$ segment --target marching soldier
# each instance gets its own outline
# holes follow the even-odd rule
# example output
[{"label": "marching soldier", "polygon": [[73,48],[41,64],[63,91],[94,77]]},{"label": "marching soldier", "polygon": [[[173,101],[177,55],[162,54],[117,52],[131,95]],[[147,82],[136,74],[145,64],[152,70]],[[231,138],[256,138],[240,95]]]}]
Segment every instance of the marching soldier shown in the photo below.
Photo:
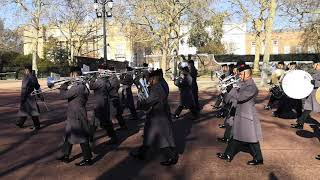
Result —
[{"label": "marching soldier", "polygon": [[293,70],[298,69],[297,67],[297,63],[295,62],[290,62],[288,68],[289,70]]},{"label": "marching soldier", "polygon": [[224,124],[220,124],[219,127],[220,128],[225,128],[225,130],[223,138],[217,138],[218,141],[221,142],[225,143],[230,141],[232,137],[232,132],[231,134],[234,119],[236,108],[237,103],[235,98],[232,97],[236,96],[237,90],[237,88],[233,87],[230,92],[225,95],[225,100],[226,104],[230,104],[228,111],[228,114],[226,115]]},{"label": "marching soldier", "polygon": [[[302,114],[302,100],[300,99],[295,99],[291,98],[285,94],[283,94],[279,100],[279,104],[277,110],[273,112],[272,113],[273,116],[276,117],[287,119],[293,119],[301,116]],[[297,63],[295,62],[291,62],[288,67],[288,70],[296,70],[297,68]]]},{"label": "marching soldier", "polygon": [[307,118],[309,117],[311,112],[316,112],[316,113],[320,112],[320,105],[316,100],[316,92],[317,90],[320,86],[320,61],[317,59],[314,60],[313,68],[317,71],[312,75],[313,79],[311,83],[314,85],[314,89],[312,92],[304,101],[303,109],[304,109],[300,117],[299,116],[296,124],[291,124],[291,126],[292,128],[303,129],[304,124]]},{"label": "marching soldier", "polygon": [[183,63],[185,62],[182,62],[182,67],[180,67],[181,71],[180,77],[175,80],[174,84],[178,87],[179,87],[180,95],[180,104],[176,110],[174,116],[174,118],[178,119],[180,115],[180,114],[184,108],[189,109],[194,117],[195,119],[198,115],[198,112],[195,107],[195,104],[192,91],[192,77],[190,76],[189,69],[187,65],[184,66]]},{"label": "marching soldier", "polygon": [[127,67],[127,72],[121,75],[120,78],[120,82],[123,86],[123,88],[121,94],[121,103],[123,104],[124,108],[129,108],[130,112],[132,116],[132,119],[138,119],[138,118],[135,107],[133,96],[132,92],[131,87],[133,84],[133,76],[129,73],[133,71],[134,70],[130,67]]},{"label": "marching soldier", "polygon": [[61,151],[57,159],[68,164],[70,161],[69,157],[71,153],[72,147],[75,144],[80,144],[82,150],[83,160],[75,165],[80,166],[87,166],[92,165],[92,159],[91,161],[92,155],[91,150],[89,144],[90,132],[89,127],[89,123],[87,117],[86,104],[88,100],[89,92],[90,94],[89,90],[84,82],[79,79],[79,75],[81,75],[81,69],[77,67],[72,67],[70,75],[75,81],[71,85],[70,89],[67,89],[71,82],[61,85],[60,90],[60,94],[63,99],[67,99],[68,101],[67,119],[66,124],[64,142],[61,148]]},{"label": "marching soldier", "polygon": [[[116,74],[111,74],[111,75],[108,80],[109,85],[106,87],[108,87],[108,91],[110,98],[111,102],[113,106],[116,110],[116,118],[120,126],[120,130],[124,130],[128,129],[122,115],[123,115],[123,109],[120,102],[119,92],[118,92],[120,88],[120,81]],[[115,71],[116,70],[112,67],[108,70],[113,71]]]},{"label": "marching soldier", "polygon": [[143,69],[143,75],[147,82],[149,81],[149,71],[148,66],[150,66],[146,63],[143,63],[143,67],[146,69]]},{"label": "marching soldier", "polygon": [[[238,83],[234,83],[236,84],[231,85],[231,90],[227,91],[223,97],[224,99],[225,104],[225,108],[227,111],[227,113],[225,119],[224,124],[219,124],[219,128],[225,128],[225,130],[223,138],[217,138],[218,141],[221,142],[225,143],[230,141],[232,137],[232,130],[233,122],[235,114],[237,102],[235,98],[232,98],[236,96],[238,87],[239,86]],[[244,66],[246,64],[238,64],[238,67],[237,67],[233,69],[233,74],[236,75],[238,74],[237,70],[234,70],[234,69],[238,69],[240,66]]]},{"label": "marching soldier", "polygon": [[193,60],[189,60],[188,62],[188,66],[190,71],[190,74],[192,78],[192,91],[195,103],[195,108],[199,111],[200,111],[200,107],[198,97],[198,87],[197,80],[198,72],[194,65],[194,61]]},{"label": "marching soldier", "polygon": [[[97,120],[100,124],[100,128],[101,127],[106,130],[107,133],[110,138],[109,144],[115,144],[118,142],[116,133],[113,127],[113,124],[111,119],[110,118],[110,106],[108,90],[108,84],[105,78],[99,77],[98,78],[94,78],[90,81],[89,85],[90,89],[94,91],[94,98],[95,100],[93,122],[93,131],[91,135],[93,136],[96,128],[96,122]],[[99,71],[104,71],[104,69],[101,65]]]},{"label": "marching soldier", "polygon": [[[285,65],[283,61],[279,61],[277,65],[277,69],[272,73],[271,77],[271,81],[270,83],[275,86],[280,86],[280,80],[284,74],[286,72],[284,71]],[[268,103],[265,107],[264,109],[268,110],[272,109],[272,108],[276,101],[279,101],[279,98],[275,97],[271,92],[271,95]]]},{"label": "marching soldier", "polygon": [[149,74],[150,87],[149,96],[147,99],[138,101],[138,108],[148,111],[148,117],[145,123],[144,134],[143,145],[139,147],[138,151],[129,153],[134,157],[141,160],[144,160],[148,149],[152,146],[155,141],[159,142],[159,146],[161,150],[165,157],[165,161],[162,161],[160,164],[164,166],[169,166],[173,165],[177,163],[179,157],[176,151],[172,127],[173,129],[172,121],[170,115],[170,109],[166,90],[161,82],[161,73],[159,69]]},{"label": "marching soldier", "polygon": [[249,165],[258,165],[263,164],[263,159],[261,151],[259,142],[262,138],[262,134],[260,121],[257,117],[257,114],[255,106],[255,99],[258,93],[258,89],[253,80],[251,76],[251,68],[247,65],[239,68],[240,76],[242,80],[239,84],[239,88],[235,97],[234,97],[237,101],[236,110],[232,130],[233,139],[229,143],[224,153],[217,153],[217,156],[220,158],[231,162],[233,158],[240,150],[241,146],[247,146],[251,155],[253,156],[253,160],[246,163]]},{"label": "marching soldier", "polygon": [[[31,93],[35,90],[39,92],[40,92],[40,86],[39,84],[36,76],[32,74],[32,67],[30,66],[25,66],[24,71],[24,77],[22,81],[21,91],[21,95],[20,108],[18,115],[21,118],[16,122],[16,126],[20,128],[23,128],[23,126],[28,116],[32,117],[33,123],[33,130],[39,130],[40,128],[39,115],[40,117],[39,109],[36,100],[36,96],[31,95]],[[44,96],[40,95],[39,96],[43,102],[44,101],[43,97]]]}]

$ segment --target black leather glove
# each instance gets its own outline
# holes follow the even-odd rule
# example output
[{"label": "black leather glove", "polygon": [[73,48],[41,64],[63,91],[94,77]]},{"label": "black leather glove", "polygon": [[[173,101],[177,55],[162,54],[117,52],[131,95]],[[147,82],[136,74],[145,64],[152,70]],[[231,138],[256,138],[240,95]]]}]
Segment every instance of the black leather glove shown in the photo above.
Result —
[{"label": "black leather glove", "polygon": [[43,103],[45,101],[44,97],[41,93],[40,98],[40,99]]},{"label": "black leather glove", "polygon": [[62,84],[60,87],[61,90],[67,90],[69,85],[69,82],[65,82],[67,83]]},{"label": "black leather glove", "polygon": [[311,80],[311,84],[315,85],[315,80]]}]

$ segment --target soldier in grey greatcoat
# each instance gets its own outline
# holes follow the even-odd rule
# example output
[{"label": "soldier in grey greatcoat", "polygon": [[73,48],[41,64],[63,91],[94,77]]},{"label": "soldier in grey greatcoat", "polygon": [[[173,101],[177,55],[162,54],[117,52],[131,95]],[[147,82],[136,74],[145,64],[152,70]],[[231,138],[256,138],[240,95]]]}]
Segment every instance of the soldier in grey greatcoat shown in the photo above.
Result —
[{"label": "soldier in grey greatcoat", "polygon": [[292,128],[303,129],[304,124],[306,120],[310,115],[311,112],[316,112],[316,113],[320,112],[320,105],[316,100],[316,92],[317,90],[320,86],[320,61],[317,60],[319,59],[315,59],[314,62],[313,66],[316,72],[312,75],[313,79],[311,82],[314,86],[314,88],[311,94],[304,100],[303,105],[303,111],[301,116],[297,118],[297,123],[291,125]]},{"label": "soldier in grey greatcoat", "polygon": [[129,74],[134,70],[130,67],[127,67],[127,72],[122,74],[120,77],[120,82],[123,86],[122,87],[122,91],[120,95],[121,97],[121,103],[123,106],[123,108],[129,108],[130,112],[132,116],[132,119],[138,119],[138,118],[135,107],[132,91],[131,86],[132,88],[133,82],[133,75]]},{"label": "soldier in grey greatcoat", "polygon": [[175,80],[174,84],[178,87],[179,87],[180,95],[180,103],[175,112],[174,117],[174,118],[178,119],[183,109],[190,109],[191,112],[195,119],[197,117],[198,113],[197,109],[195,107],[195,102],[193,97],[192,88],[192,77],[191,77],[189,72],[189,68],[187,66],[185,67],[181,67],[180,75],[181,76],[176,79]]},{"label": "soldier in grey greatcoat", "polygon": [[[32,73],[32,67],[30,66],[26,66],[24,70],[24,77],[22,81],[21,92],[20,108],[18,114],[18,116],[21,118],[16,122],[16,126],[22,128],[28,116],[32,118],[34,126],[32,130],[36,130],[40,129],[40,125],[39,118],[40,115],[38,106],[36,100],[36,96],[30,94],[35,90],[39,92],[40,92],[40,86],[38,82],[37,77],[33,74]],[[39,97],[41,97],[42,102],[43,100],[43,96],[39,95]]]},{"label": "soldier in grey greatcoat", "polygon": [[132,152],[131,155],[136,158],[143,160],[145,157],[147,150],[153,145],[156,140],[159,144],[159,146],[166,159],[166,160],[160,163],[161,165],[168,166],[176,164],[178,160],[178,154],[175,148],[175,143],[173,135],[173,126],[170,113],[170,109],[168,101],[168,96],[166,90],[161,82],[161,73],[159,69],[149,74],[150,89],[149,90],[149,96],[147,99],[138,101],[138,108],[148,112],[148,117],[145,123],[143,144],[138,150],[137,152]]},{"label": "soldier in grey greatcoat", "polygon": [[[120,85],[120,81],[116,74],[112,74],[108,79],[107,81],[108,85],[108,93],[112,104],[116,111],[116,118],[120,126],[120,130],[124,130],[128,129],[124,120],[123,116],[123,107],[121,106],[119,94]],[[114,68],[110,68],[111,72],[112,71],[116,70]]]},{"label": "soldier in grey greatcoat", "polygon": [[[60,87],[60,94],[62,98],[68,100],[67,118],[65,132],[64,142],[61,148],[60,154],[56,159],[66,163],[70,162],[69,158],[72,148],[73,144],[80,144],[82,151],[83,156],[83,160],[75,165],[80,166],[87,166],[92,164],[91,158],[92,158],[91,150],[89,144],[89,139],[90,135],[89,124],[87,116],[86,104],[88,100],[89,90],[84,82],[79,79],[79,75],[81,75],[81,68],[76,67],[72,67],[70,75],[75,81],[71,82],[71,81],[64,84]],[[70,84],[72,87],[68,88]]]},{"label": "soldier in grey greatcoat", "polygon": [[[110,118],[110,107],[108,89],[108,84],[109,86],[111,85],[107,83],[107,80],[103,77],[97,77],[99,78],[94,78],[90,81],[89,85],[90,89],[94,91],[94,97],[95,101],[94,110],[93,124],[92,131],[93,129],[92,135],[93,137],[96,127],[95,123],[99,122],[101,127],[106,130],[107,134],[111,138],[109,142],[110,144],[114,144],[118,142],[116,133],[113,127],[113,124],[111,119]],[[104,69],[99,69],[100,72]]]},{"label": "soldier in grey greatcoat", "polygon": [[199,104],[198,89],[197,79],[198,75],[198,71],[194,65],[194,61],[193,60],[189,60],[188,63],[190,71],[190,74],[192,78],[192,91],[195,104],[195,106],[196,110],[200,111],[200,109],[201,109]]},{"label": "soldier in grey greatcoat", "polygon": [[258,93],[258,89],[251,76],[251,67],[247,65],[239,68],[240,77],[242,81],[239,84],[239,88],[234,98],[237,100],[236,110],[233,124],[232,131],[233,139],[229,142],[227,147],[225,153],[218,153],[217,156],[222,159],[224,159],[231,162],[234,156],[239,152],[241,147],[244,146],[248,147],[250,153],[253,157],[253,160],[246,163],[249,165],[258,165],[263,164],[263,159],[259,143],[262,139],[262,133],[260,120],[258,119],[256,110],[255,105],[255,99]]},{"label": "soldier in grey greatcoat", "polygon": [[232,133],[231,133],[236,109],[237,101],[235,97],[236,97],[238,87],[238,83],[236,83],[229,92],[225,94],[224,99],[225,103],[229,105],[228,112],[225,118],[224,125],[219,125],[220,128],[225,127],[225,130],[223,138],[218,138],[216,139],[220,142],[228,142],[230,141],[232,137]]}]

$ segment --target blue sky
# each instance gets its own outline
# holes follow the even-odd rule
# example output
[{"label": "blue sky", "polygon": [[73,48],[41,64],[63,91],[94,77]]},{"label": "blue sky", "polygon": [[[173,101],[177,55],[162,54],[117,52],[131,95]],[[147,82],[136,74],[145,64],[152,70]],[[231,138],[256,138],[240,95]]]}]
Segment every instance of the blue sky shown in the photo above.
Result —
[{"label": "blue sky", "polygon": [[[19,9],[14,6],[3,6],[1,7],[0,8],[0,18],[4,20],[5,24],[5,27],[8,28],[13,29],[23,24],[28,21],[22,13],[23,12],[19,12]],[[294,27],[298,27],[294,24],[289,22],[287,18],[283,17],[277,16],[275,20],[274,28],[276,29],[280,29]],[[219,11],[223,11],[227,10],[234,9],[230,4],[223,0],[218,0],[218,2],[216,2],[211,6],[215,8],[215,9],[219,9]],[[230,21],[233,22],[240,22],[243,20],[235,15]],[[250,24],[248,24],[248,25],[250,29]],[[25,1],[29,1],[31,0],[27,0]]]}]

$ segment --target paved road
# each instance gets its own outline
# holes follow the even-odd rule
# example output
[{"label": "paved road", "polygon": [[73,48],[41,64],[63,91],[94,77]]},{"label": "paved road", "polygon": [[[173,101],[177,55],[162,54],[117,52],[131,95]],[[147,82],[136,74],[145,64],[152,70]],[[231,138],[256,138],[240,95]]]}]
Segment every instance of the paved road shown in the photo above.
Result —
[{"label": "paved road", "polygon": [[[90,167],[75,167],[74,163],[80,161],[80,148],[75,146],[72,153],[74,161],[68,165],[55,161],[55,157],[64,132],[66,103],[58,98],[57,92],[52,92],[45,97],[50,111],[42,114],[41,118],[44,128],[34,135],[28,128],[22,129],[16,129],[14,125],[18,108],[20,83],[13,81],[0,81],[0,179],[101,179],[118,180],[139,179],[143,180],[156,179],[163,179],[168,180],[175,179],[200,180],[231,179],[319,179],[320,173],[320,161],[314,160],[314,156],[320,152],[319,135],[317,126],[306,126],[306,130],[296,131],[288,127],[294,120],[285,120],[271,117],[271,112],[262,110],[267,94],[264,90],[260,91],[256,106],[261,120],[264,138],[262,149],[265,162],[263,166],[253,167],[247,166],[246,162],[252,159],[248,153],[239,153],[231,163],[224,162],[216,158],[215,154],[224,150],[227,145],[216,142],[216,138],[223,134],[223,130],[216,126],[223,121],[213,117],[211,106],[215,99],[216,94],[215,83],[210,81],[199,82],[201,103],[205,106],[198,121],[191,121],[186,111],[183,118],[174,122],[175,137],[180,154],[180,159],[177,165],[171,168],[159,166],[160,156],[152,157],[152,154],[157,155],[158,151],[154,150],[150,154],[148,160],[144,162],[135,161],[127,154],[141,144],[143,121],[128,121],[130,130],[126,132],[117,131],[121,138],[121,144],[117,146],[110,146],[103,144],[107,139],[101,129],[97,135],[98,140],[94,150],[94,165]],[[178,92],[171,83],[170,103],[173,111],[176,107],[178,102]],[[91,99],[88,104],[89,115],[92,114],[93,103]],[[313,118],[320,119],[318,115],[313,114]],[[31,125],[30,121],[26,124]],[[44,106],[40,105],[43,110]]]}]

